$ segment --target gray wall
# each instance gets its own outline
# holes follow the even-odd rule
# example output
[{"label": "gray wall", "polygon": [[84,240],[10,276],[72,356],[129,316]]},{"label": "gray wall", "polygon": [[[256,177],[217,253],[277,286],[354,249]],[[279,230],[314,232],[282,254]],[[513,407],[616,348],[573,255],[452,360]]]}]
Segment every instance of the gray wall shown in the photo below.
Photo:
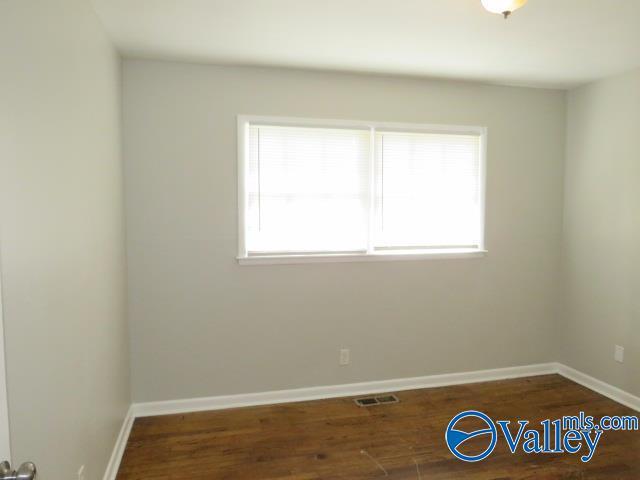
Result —
[{"label": "gray wall", "polygon": [[[629,74],[605,80],[571,91],[568,103],[568,132],[565,183],[564,267],[565,299],[561,325],[562,337],[560,360],[570,366],[640,396],[640,111],[640,69]],[[615,344],[625,346],[625,364],[615,363],[613,355]]]},{"label": "gray wall", "polygon": [[[129,309],[132,344],[133,400],[148,401],[365,381],[530,364],[554,360],[558,304],[565,117],[565,93],[557,91],[514,88],[465,83],[273,69],[222,67],[131,60],[124,63],[124,139],[129,268]],[[479,259],[370,263],[260,266],[237,265],[236,115],[255,114],[410,122],[483,125],[489,126],[487,213],[487,258]],[[352,350],[352,365],[338,367],[338,350],[343,346]]]},{"label": "gray wall", "polygon": [[41,480],[67,480],[77,478],[77,469],[84,464],[87,480],[101,479],[130,401],[125,296],[122,171],[120,158],[119,107],[120,83],[119,60],[104,35],[89,3],[83,0],[3,0],[0,5],[0,203],[2,275],[11,432],[14,462],[30,459],[38,464]]}]

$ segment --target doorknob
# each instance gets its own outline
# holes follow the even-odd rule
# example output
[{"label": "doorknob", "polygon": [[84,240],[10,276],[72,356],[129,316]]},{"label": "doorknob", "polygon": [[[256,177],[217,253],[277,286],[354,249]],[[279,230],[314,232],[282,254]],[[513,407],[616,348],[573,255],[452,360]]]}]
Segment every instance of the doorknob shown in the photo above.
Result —
[{"label": "doorknob", "polygon": [[33,480],[36,476],[36,466],[31,462],[26,462],[21,465],[17,471],[12,470],[9,461],[4,461],[0,463],[0,480]]}]

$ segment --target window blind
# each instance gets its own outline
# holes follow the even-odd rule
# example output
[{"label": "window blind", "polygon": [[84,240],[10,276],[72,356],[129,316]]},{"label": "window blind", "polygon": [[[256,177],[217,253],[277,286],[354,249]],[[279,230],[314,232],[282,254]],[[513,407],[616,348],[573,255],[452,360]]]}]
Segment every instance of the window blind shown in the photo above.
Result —
[{"label": "window blind", "polygon": [[370,133],[365,129],[338,129],[251,125],[249,132],[249,157],[247,177],[248,198],[246,240],[248,253],[317,252],[358,252],[367,250],[367,228],[369,211]]},{"label": "window blind", "polygon": [[374,244],[376,248],[477,248],[480,244],[481,199],[480,182],[480,137],[475,135],[383,132],[377,132],[376,137],[376,227]]},{"label": "window blind", "polygon": [[483,246],[483,130],[477,127],[452,127],[452,133],[443,128],[423,131],[408,126],[406,130],[356,122],[336,127],[324,127],[321,122],[306,120],[301,125],[245,123],[242,132],[244,151],[241,191],[241,257],[348,253],[370,255],[378,253],[399,253],[425,250],[481,250]]}]

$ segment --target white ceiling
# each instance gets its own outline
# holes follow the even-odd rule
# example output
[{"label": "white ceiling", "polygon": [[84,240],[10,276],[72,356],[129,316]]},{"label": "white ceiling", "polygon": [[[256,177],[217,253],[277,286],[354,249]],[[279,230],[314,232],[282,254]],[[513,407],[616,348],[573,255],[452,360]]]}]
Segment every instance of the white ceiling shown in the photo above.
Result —
[{"label": "white ceiling", "polygon": [[114,42],[125,56],[217,63],[283,66],[443,77],[537,86],[568,87],[640,67],[640,0],[532,0],[508,20],[486,12],[477,0],[92,0]]}]

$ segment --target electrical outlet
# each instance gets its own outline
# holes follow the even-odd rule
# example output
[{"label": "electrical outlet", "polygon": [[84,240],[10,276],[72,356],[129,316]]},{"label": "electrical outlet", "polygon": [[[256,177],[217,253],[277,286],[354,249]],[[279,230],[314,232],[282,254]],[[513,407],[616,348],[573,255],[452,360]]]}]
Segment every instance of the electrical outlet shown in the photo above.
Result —
[{"label": "electrical outlet", "polygon": [[350,350],[348,349],[341,349],[340,352],[339,364],[342,366],[345,366],[350,364]]},{"label": "electrical outlet", "polygon": [[616,344],[614,354],[614,358],[617,362],[622,363],[624,363],[624,347],[617,345]]}]

